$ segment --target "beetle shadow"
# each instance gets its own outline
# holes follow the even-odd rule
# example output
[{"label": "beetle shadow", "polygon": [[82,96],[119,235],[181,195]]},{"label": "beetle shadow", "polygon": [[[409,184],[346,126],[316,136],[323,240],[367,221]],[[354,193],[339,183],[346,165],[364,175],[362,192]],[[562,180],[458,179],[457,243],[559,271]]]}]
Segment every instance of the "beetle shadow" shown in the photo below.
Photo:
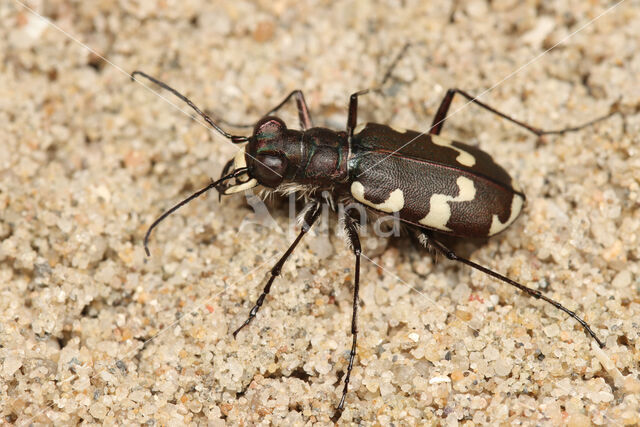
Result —
[{"label": "beetle shadow", "polygon": [[[465,258],[471,257],[474,252],[486,245],[489,240],[489,237],[468,238],[464,238],[431,231],[434,239],[451,249],[458,255]],[[436,260],[436,252],[422,243],[417,235],[423,230],[419,228],[411,226],[404,226],[400,236],[396,236],[390,239],[389,246],[398,249],[401,253],[407,250],[413,250],[421,254],[429,254]],[[437,257],[438,261],[441,257]]]},{"label": "beetle shadow", "polygon": [[[290,238],[295,238],[297,220],[307,204],[304,200],[294,195],[287,197],[256,195],[250,190],[246,190],[243,206],[247,212],[239,227],[239,232],[252,227],[268,229],[279,234],[291,234]],[[347,210],[361,226],[361,237],[364,238],[368,233],[380,234],[388,239],[387,247],[394,247],[401,253],[411,250],[421,254],[430,254],[437,260],[433,250],[424,246],[417,237],[422,229],[402,223],[399,227],[391,221],[392,225],[383,220],[390,218],[372,214],[368,208],[362,212],[358,210]],[[432,232],[434,239],[453,250],[460,256],[468,258],[477,250],[488,243],[489,238],[463,238],[436,232]],[[323,214],[314,228],[316,234],[327,233],[333,235],[340,235],[340,209],[333,213],[323,202]],[[381,220],[381,230],[377,229]],[[392,228],[397,226],[399,233]]]}]

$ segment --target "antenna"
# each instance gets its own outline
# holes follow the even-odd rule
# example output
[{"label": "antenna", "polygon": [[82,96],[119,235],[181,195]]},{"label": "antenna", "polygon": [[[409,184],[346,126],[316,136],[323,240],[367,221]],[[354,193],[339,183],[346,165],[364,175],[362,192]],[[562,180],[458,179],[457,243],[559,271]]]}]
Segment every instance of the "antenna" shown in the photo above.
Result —
[{"label": "antenna", "polygon": [[217,187],[225,181],[248,173],[248,168],[244,167],[245,168],[240,168],[225,176],[216,181],[212,182],[202,189],[197,191],[168,210],[155,220],[146,232],[144,240],[145,255],[150,256],[150,252],[148,248],[148,243],[151,232],[155,227],[167,217],[189,202],[211,189]]},{"label": "antenna", "polygon": [[247,142],[249,138],[245,136],[241,136],[233,135],[225,131],[212,120],[207,114],[203,112],[188,98],[176,90],[165,83],[141,71],[136,70],[131,75],[132,80],[136,81],[135,76],[139,75],[149,80],[172,93],[186,103],[211,126],[222,135],[233,143],[236,144]]}]

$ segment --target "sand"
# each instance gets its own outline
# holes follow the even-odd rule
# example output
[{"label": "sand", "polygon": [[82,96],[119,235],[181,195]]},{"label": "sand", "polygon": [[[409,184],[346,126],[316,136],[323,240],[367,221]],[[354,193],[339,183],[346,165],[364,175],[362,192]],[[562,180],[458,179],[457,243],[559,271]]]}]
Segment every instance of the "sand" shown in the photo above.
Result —
[{"label": "sand", "polygon": [[[476,1],[441,2],[207,1],[28,1],[41,19],[16,0],[0,3],[0,410],[7,424],[327,425],[339,399],[351,341],[350,326],[354,258],[336,231],[335,218],[306,237],[289,261],[254,322],[234,339],[230,333],[244,320],[260,292],[270,268],[294,237],[287,207],[270,207],[270,217],[256,213],[243,194],[218,199],[216,194],[191,203],[162,224],[152,235],[148,259],[141,244],[147,227],[163,211],[215,178],[238,148],[194,119],[185,105],[155,85],[132,83],[127,73],[139,69],[161,78],[228,122],[253,123],[294,89],[303,89],[316,125],[344,129],[349,94],[375,85],[405,43],[412,43],[380,94],[369,94],[360,101],[360,122],[372,121],[426,131],[447,88],[463,88],[502,111],[547,130],[576,125],[617,109],[624,113],[581,131],[541,139],[457,98],[442,135],[479,145],[512,174],[528,197],[522,216],[508,230],[483,244],[460,247],[475,261],[541,291],[579,313],[607,344],[601,351],[570,317],[476,271],[416,249],[406,239],[363,238],[359,348],[346,407],[339,424],[410,425],[418,424],[631,425],[640,423],[640,209],[640,9],[637,1],[629,0],[600,17],[614,2]],[[298,125],[293,107],[282,114],[292,128]]]}]

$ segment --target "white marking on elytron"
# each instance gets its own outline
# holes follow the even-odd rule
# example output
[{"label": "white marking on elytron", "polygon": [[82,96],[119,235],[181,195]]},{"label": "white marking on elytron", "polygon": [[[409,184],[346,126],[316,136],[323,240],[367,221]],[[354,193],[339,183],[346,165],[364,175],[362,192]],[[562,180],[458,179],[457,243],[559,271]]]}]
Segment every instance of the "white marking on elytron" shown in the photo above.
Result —
[{"label": "white marking on elytron", "polygon": [[354,129],[354,134],[358,134],[359,133],[365,128],[368,123],[360,123],[362,124],[358,124]]},{"label": "white marking on elytron", "polygon": [[401,133],[406,133],[407,131],[406,129],[390,125],[389,126],[390,128],[396,132]]},{"label": "white marking on elytron", "polygon": [[459,176],[456,182],[459,190],[458,196],[454,197],[442,194],[433,194],[430,199],[430,208],[429,212],[423,219],[419,220],[419,223],[435,229],[446,231],[453,231],[446,226],[451,216],[451,208],[448,202],[463,202],[473,200],[476,194],[476,190],[472,180],[463,176]]},{"label": "white marking on elytron", "polygon": [[398,189],[391,192],[387,200],[381,203],[376,204],[365,199],[364,192],[365,188],[360,182],[356,181],[351,184],[351,193],[355,199],[362,203],[381,211],[389,213],[398,212],[404,207],[404,198],[402,190]]},{"label": "white marking on elytron", "polygon": [[470,167],[475,165],[476,161],[475,157],[469,153],[459,148],[452,145],[452,141],[448,139],[441,137],[437,135],[430,135],[432,142],[437,145],[447,147],[456,150],[459,154],[455,161],[465,166]]},{"label": "white marking on elytron", "polygon": [[514,194],[512,200],[510,216],[505,223],[502,223],[495,213],[492,217],[492,223],[488,235],[491,236],[500,232],[509,226],[517,217],[521,211],[523,204],[523,198],[516,194]]}]

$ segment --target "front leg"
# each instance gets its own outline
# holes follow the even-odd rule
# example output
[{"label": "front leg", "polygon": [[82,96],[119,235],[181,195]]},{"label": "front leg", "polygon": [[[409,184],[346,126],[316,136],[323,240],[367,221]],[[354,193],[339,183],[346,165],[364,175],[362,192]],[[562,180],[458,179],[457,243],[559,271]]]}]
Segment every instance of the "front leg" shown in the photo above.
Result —
[{"label": "front leg", "polygon": [[[297,108],[299,117],[300,127],[303,131],[313,127],[309,109],[307,105],[302,91],[298,89],[291,92],[280,103],[263,115],[263,117],[273,115],[277,113],[292,97],[295,98]],[[248,128],[252,129],[255,125],[255,123],[238,123],[230,122],[216,115],[215,117],[218,122],[236,128]]]},{"label": "front leg", "polygon": [[265,116],[273,115],[289,101],[293,97],[295,98],[298,111],[301,130],[306,130],[312,128],[312,121],[310,115],[309,109],[307,105],[302,90],[294,90],[279,104],[266,113]]},{"label": "front leg", "polygon": [[308,210],[305,213],[301,231],[297,237],[287,250],[271,270],[269,278],[261,294],[257,300],[254,306],[250,311],[249,315],[245,322],[233,332],[233,337],[236,338],[237,334],[255,318],[266,297],[270,291],[272,283],[274,282],[275,278],[279,276],[282,268],[284,264],[302,238],[310,229],[321,213],[319,201],[314,201],[308,206]]}]

